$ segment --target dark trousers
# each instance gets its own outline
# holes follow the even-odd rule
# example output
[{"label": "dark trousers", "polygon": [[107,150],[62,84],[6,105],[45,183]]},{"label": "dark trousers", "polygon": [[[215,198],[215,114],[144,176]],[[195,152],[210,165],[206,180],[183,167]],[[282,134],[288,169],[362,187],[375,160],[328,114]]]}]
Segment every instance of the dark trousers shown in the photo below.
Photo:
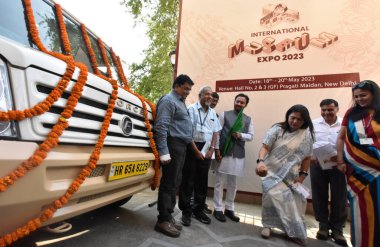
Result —
[{"label": "dark trousers", "polygon": [[[311,164],[310,170],[312,193],[312,199],[315,218],[319,223],[320,228],[331,229],[341,233],[347,219],[347,190],[345,177],[343,173],[336,169],[322,170],[319,164],[316,162]],[[329,191],[329,185],[330,187],[330,195],[331,199],[330,206],[330,211],[328,207]]]},{"label": "dark trousers", "polygon": [[169,151],[171,158],[171,163],[161,166],[162,172],[162,177],[161,177],[158,195],[157,208],[159,212],[158,219],[159,222],[169,221],[172,219],[172,215],[176,202],[176,192],[178,188],[181,183],[182,175],[182,171],[184,163],[187,144],[179,139],[173,138],[168,138],[167,142]]},{"label": "dark trousers", "polygon": [[[185,165],[183,169],[183,177],[181,185],[179,191],[179,207],[184,215],[191,216],[192,212],[199,212],[203,211],[205,202],[206,202],[208,183],[208,174],[211,162],[210,159],[201,160],[196,158],[195,154],[190,145],[187,150]],[[196,143],[198,149],[201,150],[204,144],[205,143]],[[194,194],[194,203],[192,207],[191,203],[191,199]]]}]

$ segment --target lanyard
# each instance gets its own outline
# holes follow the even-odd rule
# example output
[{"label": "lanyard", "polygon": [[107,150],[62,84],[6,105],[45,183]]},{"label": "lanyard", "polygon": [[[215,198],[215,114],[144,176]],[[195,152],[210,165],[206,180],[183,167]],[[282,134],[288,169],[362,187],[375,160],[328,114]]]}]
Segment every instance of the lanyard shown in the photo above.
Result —
[{"label": "lanyard", "polygon": [[365,120],[363,117],[362,122],[365,132],[365,134],[367,134],[369,126],[370,126],[371,122],[373,119],[373,113],[372,115],[371,113],[370,118],[367,124],[365,124]]},{"label": "lanyard", "polygon": [[207,112],[203,120],[203,122],[202,122],[200,109],[198,109],[199,117],[201,125],[201,132],[203,130],[203,126],[205,122],[209,112],[209,109]]}]

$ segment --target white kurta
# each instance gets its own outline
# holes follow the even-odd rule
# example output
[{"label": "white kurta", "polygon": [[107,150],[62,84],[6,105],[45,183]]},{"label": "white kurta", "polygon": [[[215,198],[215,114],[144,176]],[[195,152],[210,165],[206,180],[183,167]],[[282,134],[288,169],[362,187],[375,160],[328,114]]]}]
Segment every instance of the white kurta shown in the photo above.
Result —
[{"label": "white kurta", "polygon": [[[214,195],[213,199],[214,203],[214,211],[223,211],[223,185],[225,182],[227,188],[225,203],[225,209],[228,210],[234,211],[234,201],[236,194],[237,188],[236,184],[237,176],[244,176],[244,158],[236,158],[232,156],[227,156],[222,158],[221,163],[213,162],[214,167],[211,168],[216,171],[215,176],[216,176],[214,190]],[[241,133],[241,139],[244,141],[252,141],[254,132],[253,131],[253,122],[251,117],[251,121],[249,126],[248,133]],[[223,126],[224,124],[224,111],[219,117],[220,124]],[[218,148],[220,143],[217,143]]]},{"label": "white kurta", "polygon": [[[244,175],[244,171],[245,159],[243,158],[236,158],[232,156],[227,156],[222,158],[222,160],[218,166],[213,167],[215,171],[225,174],[233,175],[241,177]],[[251,141],[253,140],[254,130],[252,118],[251,119],[248,131],[248,133],[241,133],[241,140],[244,141]],[[219,117],[220,124],[223,126],[224,124],[224,112],[222,112]]]},{"label": "white kurta", "polygon": [[218,170],[221,173],[238,176],[240,177],[244,175],[244,168],[245,160],[244,158],[238,159],[240,158],[235,158],[231,156],[225,156],[221,161]]}]

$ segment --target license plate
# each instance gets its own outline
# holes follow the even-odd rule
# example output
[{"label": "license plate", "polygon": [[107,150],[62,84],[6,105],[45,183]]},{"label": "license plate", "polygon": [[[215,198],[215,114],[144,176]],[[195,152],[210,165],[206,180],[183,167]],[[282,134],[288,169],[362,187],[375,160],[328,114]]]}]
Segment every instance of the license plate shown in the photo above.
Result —
[{"label": "license plate", "polygon": [[148,160],[144,160],[142,161],[135,161],[121,162],[117,162],[111,163],[111,165],[108,180],[109,181],[120,179],[133,176],[144,174],[146,173],[150,165],[150,164]]}]

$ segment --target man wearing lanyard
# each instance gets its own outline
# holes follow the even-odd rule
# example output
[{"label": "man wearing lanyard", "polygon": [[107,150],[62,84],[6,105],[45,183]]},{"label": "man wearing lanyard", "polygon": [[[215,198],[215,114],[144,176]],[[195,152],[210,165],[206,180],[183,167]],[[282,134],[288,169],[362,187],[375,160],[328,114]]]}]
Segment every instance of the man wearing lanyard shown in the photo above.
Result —
[{"label": "man wearing lanyard", "polygon": [[[210,107],[212,90],[210,86],[204,86],[199,93],[199,101],[194,104],[189,106],[188,109],[192,123],[193,129],[193,142],[188,146],[185,163],[182,175],[182,183],[179,192],[179,207],[182,211],[182,224],[185,226],[190,226],[192,213],[196,219],[205,224],[210,224],[211,220],[204,212],[204,207],[207,195],[208,179],[208,172],[210,167],[211,159],[214,153],[217,135],[217,132],[221,130],[221,126],[214,110]],[[194,205],[191,207],[191,198],[194,193]]]},{"label": "man wearing lanyard", "polygon": [[[312,198],[314,212],[316,220],[319,222],[319,230],[316,235],[317,239],[326,240],[329,238],[329,229],[332,230],[331,236],[338,245],[347,246],[346,240],[342,234],[342,230],[347,219],[347,193],[345,175],[335,168],[337,159],[336,152],[336,142],[338,133],[341,127],[342,119],[337,117],[338,107],[338,102],[332,99],[325,99],[320,102],[321,112],[321,117],[313,121],[315,131],[316,141],[313,146],[316,160],[313,160],[310,169],[311,176]],[[330,157],[324,157],[326,152],[336,154]],[[329,186],[331,199],[330,210],[329,209]],[[317,151],[324,149],[325,154]]]}]

